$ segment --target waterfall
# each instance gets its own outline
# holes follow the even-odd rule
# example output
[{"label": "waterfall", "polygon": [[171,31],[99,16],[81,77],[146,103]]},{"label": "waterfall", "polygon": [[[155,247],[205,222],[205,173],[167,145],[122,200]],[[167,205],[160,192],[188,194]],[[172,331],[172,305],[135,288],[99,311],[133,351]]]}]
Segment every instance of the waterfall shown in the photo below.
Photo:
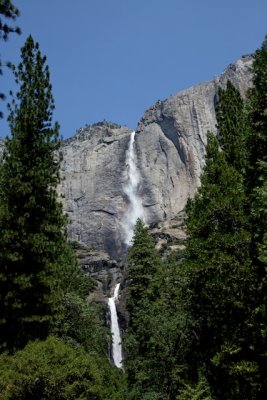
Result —
[{"label": "waterfall", "polygon": [[[122,226],[124,235],[124,243],[130,246],[133,235],[133,230],[137,219],[140,218],[144,220],[144,212],[141,199],[138,194],[138,188],[140,181],[140,176],[136,164],[135,145],[134,147],[135,139],[135,130],[131,134],[128,148],[126,154],[127,178],[127,182],[124,187],[124,193],[128,196],[129,206],[122,222]],[[115,367],[122,368],[122,352],[121,339],[116,306],[116,301],[118,298],[120,284],[116,284],[113,297],[109,297],[108,304],[110,310],[111,320],[112,346],[112,356]]]},{"label": "waterfall", "polygon": [[116,307],[116,301],[118,298],[120,284],[117,284],[115,288],[113,297],[110,297],[108,301],[109,309],[110,309],[111,321],[112,344],[112,356],[114,363],[117,368],[122,368],[122,355],[121,338]]},{"label": "waterfall", "polygon": [[138,194],[138,188],[140,181],[140,175],[137,168],[136,164],[135,145],[134,147],[135,139],[135,130],[131,134],[129,145],[126,155],[126,161],[128,176],[127,182],[124,188],[124,193],[128,196],[129,202],[129,208],[122,223],[124,232],[124,240],[127,245],[130,245],[133,235],[133,230],[137,219],[140,218],[144,221],[144,212],[141,199]]}]

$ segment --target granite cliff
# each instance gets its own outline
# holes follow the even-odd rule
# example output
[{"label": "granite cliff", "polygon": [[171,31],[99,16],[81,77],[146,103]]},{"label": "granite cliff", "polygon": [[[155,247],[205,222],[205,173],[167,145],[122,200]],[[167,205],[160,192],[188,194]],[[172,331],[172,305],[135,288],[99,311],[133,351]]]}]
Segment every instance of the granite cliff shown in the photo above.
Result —
[{"label": "granite cliff", "polygon": [[[195,193],[200,181],[200,176],[204,163],[206,136],[207,130],[216,133],[215,107],[219,86],[224,87],[229,78],[244,96],[251,83],[250,67],[253,59],[247,55],[229,66],[219,77],[186,90],[157,103],[145,112],[137,127],[135,140],[136,160],[140,175],[139,195],[143,204],[145,220],[148,224],[171,219],[184,208],[187,199]],[[114,258],[118,258],[125,250],[123,223],[129,209],[129,200],[125,192],[128,175],[126,161],[126,154],[130,139],[130,129],[115,124],[102,123],[80,129],[73,138],[68,139],[63,143],[62,150],[64,160],[62,164],[62,174],[64,179],[59,189],[63,197],[64,207],[69,216],[69,234],[70,238],[92,248],[104,250]]]},{"label": "granite cliff", "polygon": [[[212,80],[192,87],[155,104],[145,112],[137,127],[134,146],[135,150],[135,161],[140,177],[138,188],[138,195],[142,202],[145,223],[151,224],[170,220],[183,210],[188,198],[194,194],[200,182],[200,176],[204,163],[206,136],[207,130],[216,133],[215,105],[218,99],[218,88],[225,85],[229,78],[244,97],[251,84],[251,75],[250,68],[252,61],[252,56],[246,56],[228,66],[222,75]],[[83,127],[71,138],[63,142],[61,150],[63,156],[62,169],[62,182],[59,188],[64,208],[69,217],[68,231],[70,239],[89,249],[104,251],[111,257],[118,260],[125,250],[125,222],[130,209],[130,200],[125,190],[129,176],[129,165],[127,165],[127,151],[129,147],[131,132],[129,128],[105,122]],[[0,160],[5,143],[0,139]],[[109,270],[109,262],[105,255],[106,269]]]}]

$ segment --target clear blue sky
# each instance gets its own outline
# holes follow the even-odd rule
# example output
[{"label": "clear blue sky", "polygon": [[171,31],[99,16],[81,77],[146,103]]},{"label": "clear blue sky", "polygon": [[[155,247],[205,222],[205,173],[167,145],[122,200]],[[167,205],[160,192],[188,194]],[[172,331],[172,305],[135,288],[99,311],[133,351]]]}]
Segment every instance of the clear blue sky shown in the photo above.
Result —
[{"label": "clear blue sky", "polygon": [[[135,128],[144,111],[156,101],[200,82],[212,79],[216,74],[220,74],[226,66],[244,54],[250,53],[260,46],[267,31],[267,0],[90,0],[14,0],[14,4],[20,9],[21,15],[17,22],[24,33],[19,37],[13,35],[7,43],[0,42],[2,58],[18,63],[20,50],[26,38],[30,33],[39,42],[41,50],[47,57],[50,68],[56,107],[54,116],[61,126],[61,134],[65,137],[72,136],[79,127],[105,119]],[[0,89],[6,91],[12,86],[12,78],[9,72],[0,77]],[[8,127],[5,121],[0,121],[0,137],[5,136],[8,132]]]}]

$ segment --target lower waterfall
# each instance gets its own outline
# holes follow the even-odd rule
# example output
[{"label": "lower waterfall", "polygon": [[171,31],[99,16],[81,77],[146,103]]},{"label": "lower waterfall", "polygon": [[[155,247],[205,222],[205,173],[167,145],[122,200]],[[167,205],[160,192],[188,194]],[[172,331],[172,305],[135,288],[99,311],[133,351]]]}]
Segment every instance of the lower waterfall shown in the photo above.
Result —
[{"label": "lower waterfall", "polygon": [[114,295],[108,299],[108,303],[110,311],[111,321],[112,344],[112,356],[114,364],[117,368],[122,368],[122,353],[121,338],[119,326],[117,313],[116,306],[116,301],[118,298],[120,286],[119,282],[115,287],[114,291]]}]

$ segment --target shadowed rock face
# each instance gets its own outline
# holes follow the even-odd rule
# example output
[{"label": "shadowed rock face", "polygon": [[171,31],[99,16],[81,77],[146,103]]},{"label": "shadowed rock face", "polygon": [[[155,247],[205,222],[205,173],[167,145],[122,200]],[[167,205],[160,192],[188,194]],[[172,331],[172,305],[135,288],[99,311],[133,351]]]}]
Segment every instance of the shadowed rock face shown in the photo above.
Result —
[{"label": "shadowed rock face", "polygon": [[116,125],[104,124],[96,124],[96,125],[81,129],[74,137],[64,142],[62,148],[63,161],[61,169],[63,179],[58,192],[62,193],[64,209],[69,214],[69,222],[68,231],[70,239],[83,243],[92,248],[103,249],[116,258],[122,250],[123,244],[120,225],[127,207],[127,199],[122,189],[126,179],[125,159],[131,131],[127,128],[122,128]]}]

